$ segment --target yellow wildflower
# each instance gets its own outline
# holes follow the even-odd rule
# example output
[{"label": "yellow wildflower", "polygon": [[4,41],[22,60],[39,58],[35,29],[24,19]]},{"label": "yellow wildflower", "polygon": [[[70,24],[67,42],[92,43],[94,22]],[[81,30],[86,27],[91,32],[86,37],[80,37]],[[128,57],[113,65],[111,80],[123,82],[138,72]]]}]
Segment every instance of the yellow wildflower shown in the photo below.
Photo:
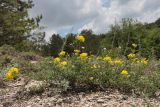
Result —
[{"label": "yellow wildflower", "polygon": [[5,79],[9,79],[7,80],[13,79],[13,74],[11,72],[7,72],[9,73],[6,73],[5,77],[7,78]]},{"label": "yellow wildflower", "polygon": [[132,53],[131,53],[127,55],[129,59],[135,58],[136,54]]},{"label": "yellow wildflower", "polygon": [[77,56],[80,52],[80,50],[76,49],[74,51],[75,56],[76,54]]},{"label": "yellow wildflower", "polygon": [[76,38],[76,40],[81,41],[79,42],[84,42],[85,40],[84,36],[82,35],[78,35]]},{"label": "yellow wildflower", "polygon": [[74,50],[75,53],[79,53],[81,51],[77,49]]},{"label": "yellow wildflower", "polygon": [[132,45],[135,49],[137,46],[137,44],[133,43]]},{"label": "yellow wildflower", "polygon": [[93,64],[91,68],[96,69],[97,68],[96,64]]},{"label": "yellow wildflower", "polygon": [[81,53],[80,56],[81,61],[82,60],[86,60],[88,55],[87,53]]},{"label": "yellow wildflower", "polygon": [[128,75],[128,71],[126,70],[122,70],[121,73],[123,75]]},{"label": "yellow wildflower", "polygon": [[79,54],[78,53],[74,53],[74,55],[78,56]]},{"label": "yellow wildflower", "polygon": [[19,73],[19,69],[15,67],[13,67],[7,72],[10,72],[12,74],[18,74]]},{"label": "yellow wildflower", "polygon": [[61,59],[58,57],[57,57],[53,59],[53,62],[56,63],[60,62]]},{"label": "yellow wildflower", "polygon": [[148,64],[148,60],[145,59],[147,58],[143,58],[143,60],[142,58],[140,62],[143,64],[147,65]]},{"label": "yellow wildflower", "polygon": [[103,60],[108,62],[112,60],[113,59],[109,56],[107,56],[103,58]]},{"label": "yellow wildflower", "polygon": [[117,59],[117,60],[114,61],[114,64],[118,64],[119,65],[123,63],[122,61]]},{"label": "yellow wildflower", "polygon": [[61,51],[59,54],[59,56],[65,56],[66,52],[65,51]]},{"label": "yellow wildflower", "polygon": [[60,61],[60,65],[64,66],[68,64],[67,63],[66,61],[62,61],[61,63]]},{"label": "yellow wildflower", "polygon": [[95,79],[93,77],[89,77],[89,80],[93,81],[91,80]]}]

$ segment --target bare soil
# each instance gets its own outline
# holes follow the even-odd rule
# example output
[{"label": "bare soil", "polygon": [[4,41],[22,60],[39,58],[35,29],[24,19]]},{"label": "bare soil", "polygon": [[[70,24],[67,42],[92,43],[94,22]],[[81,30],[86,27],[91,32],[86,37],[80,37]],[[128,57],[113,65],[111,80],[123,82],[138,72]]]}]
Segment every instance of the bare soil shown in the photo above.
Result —
[{"label": "bare soil", "polygon": [[149,98],[151,99],[146,98],[142,98],[137,96],[133,94],[132,95],[128,95],[121,93],[117,90],[108,89],[107,91],[100,92],[92,92],[86,93],[88,92],[73,93],[75,94],[71,93],[63,94],[58,92],[57,90],[48,88],[46,87],[44,91],[36,94],[27,92],[24,87],[29,84],[28,80],[24,78],[19,78],[21,79],[11,81],[7,81],[3,82],[3,85],[1,82],[0,93],[0,107],[160,107],[160,98]]}]

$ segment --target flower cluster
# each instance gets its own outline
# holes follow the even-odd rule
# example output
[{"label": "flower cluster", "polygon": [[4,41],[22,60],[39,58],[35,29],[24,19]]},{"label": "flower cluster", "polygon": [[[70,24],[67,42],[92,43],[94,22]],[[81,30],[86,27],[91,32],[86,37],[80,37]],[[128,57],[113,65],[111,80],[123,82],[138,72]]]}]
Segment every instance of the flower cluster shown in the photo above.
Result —
[{"label": "flower cluster", "polygon": [[107,56],[102,59],[107,62],[113,61],[111,60],[113,59],[109,56]]},{"label": "flower cluster", "polygon": [[[67,61],[61,61],[61,58],[59,57],[57,57],[53,59],[53,61],[56,65],[57,63],[59,67],[63,67],[67,65],[68,64]],[[65,56],[66,52],[65,51],[61,51],[58,55],[62,57],[63,56]]]},{"label": "flower cluster", "polygon": [[114,64],[121,65],[123,62],[119,59],[118,59],[114,61]]},{"label": "flower cluster", "polygon": [[74,52],[75,55],[79,55],[80,51],[81,50],[75,49]]},{"label": "flower cluster", "polygon": [[8,79],[9,80],[14,78],[15,75],[19,73],[19,69],[15,67],[13,67],[10,69],[9,70],[6,74],[5,76],[7,80]]},{"label": "flower cluster", "polygon": [[136,54],[132,53],[131,53],[127,55],[129,59],[132,59],[136,57]]},{"label": "flower cluster", "polygon": [[135,61],[138,63],[140,63],[146,65],[148,64],[148,60],[146,58],[142,58],[142,59]]},{"label": "flower cluster", "polygon": [[61,51],[58,55],[62,57],[63,56],[65,56],[66,52],[65,51]]},{"label": "flower cluster", "polygon": [[128,75],[128,71],[126,70],[122,70],[121,73],[123,75]]},{"label": "flower cluster", "polygon": [[55,63],[59,63],[61,59],[58,57],[57,57],[53,59],[54,64]]},{"label": "flower cluster", "polygon": [[[93,81],[93,80],[97,80],[96,76],[92,74],[98,74],[98,71],[102,73],[104,68],[104,72],[106,69],[106,68],[111,70],[114,75],[115,72],[115,76],[117,74],[121,77],[125,76],[126,78],[130,77],[129,71],[130,72],[132,71],[128,70],[128,69],[132,68],[128,66],[132,66],[135,64],[140,63],[146,65],[148,64],[148,60],[145,58],[139,60],[138,55],[133,52],[128,54],[127,57],[123,57],[123,60],[122,58],[113,56],[110,54],[108,54],[113,52],[112,51],[111,49],[109,53],[105,56],[100,56],[90,55],[89,57],[88,53],[82,51],[84,50],[81,50],[81,51],[77,48],[75,48],[72,55],[75,55],[72,60],[72,56],[70,61],[69,58],[71,57],[65,57],[67,53],[65,51],[61,51],[58,55],[60,56],[55,58],[54,57],[53,62],[60,68],[65,68],[70,69],[69,67],[74,68],[76,68],[76,66],[82,63],[82,65],[83,67],[79,69],[78,66],[76,70],[82,71],[81,70],[81,69],[86,70],[91,73],[88,74],[90,75],[86,75],[88,79],[88,80]],[[76,40],[81,41],[79,42],[84,42],[85,40],[84,36],[80,35],[79,34],[76,38]],[[136,48],[137,46],[136,44],[132,44],[132,47]],[[64,70],[66,69],[62,69]]]},{"label": "flower cluster", "polygon": [[80,56],[81,61],[82,60],[86,60],[88,56],[88,54],[86,53],[81,53]]},{"label": "flower cluster", "polygon": [[78,35],[76,38],[76,40],[81,41],[79,42],[84,42],[85,40],[84,36],[82,35]]}]

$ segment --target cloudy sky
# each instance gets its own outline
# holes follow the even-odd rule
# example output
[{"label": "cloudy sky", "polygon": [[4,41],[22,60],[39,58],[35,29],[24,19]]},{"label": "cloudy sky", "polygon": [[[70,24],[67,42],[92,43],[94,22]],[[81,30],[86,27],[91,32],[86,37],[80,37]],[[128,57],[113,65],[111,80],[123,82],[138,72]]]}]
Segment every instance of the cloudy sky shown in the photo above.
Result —
[{"label": "cloudy sky", "polygon": [[33,9],[29,12],[31,17],[34,17],[41,14],[43,15],[43,18],[41,22],[41,25],[46,27],[45,32],[46,30],[47,38],[48,38],[54,33],[58,33],[62,35],[63,36],[68,33],[70,32],[77,33],[81,31],[83,29],[91,29],[96,33],[100,33],[107,32],[107,29],[108,31],[110,25],[117,21],[121,20],[123,18],[134,18],[140,21],[145,22],[151,22],[155,21],[159,16],[160,18],[160,0],[32,0],[35,5]]}]

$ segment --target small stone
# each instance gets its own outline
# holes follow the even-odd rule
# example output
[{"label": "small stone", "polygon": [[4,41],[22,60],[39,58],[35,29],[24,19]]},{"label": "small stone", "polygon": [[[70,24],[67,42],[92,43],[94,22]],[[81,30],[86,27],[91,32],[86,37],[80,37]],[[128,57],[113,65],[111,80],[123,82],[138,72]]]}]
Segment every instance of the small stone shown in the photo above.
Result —
[{"label": "small stone", "polygon": [[107,107],[109,105],[107,104],[102,104],[102,107]]},{"label": "small stone", "polygon": [[47,85],[48,84],[43,81],[40,81],[32,80],[25,86],[25,90],[28,92],[33,93],[42,92]]},{"label": "small stone", "polygon": [[104,100],[100,99],[99,100],[98,98],[97,103],[104,103]]},{"label": "small stone", "polygon": [[59,104],[63,102],[63,98],[62,100],[61,98],[57,100],[58,105]]},{"label": "small stone", "polygon": [[128,95],[127,97],[126,95],[122,97],[122,100],[127,100],[128,99]]},{"label": "small stone", "polygon": [[78,101],[73,102],[76,104],[77,104],[80,102]]}]

